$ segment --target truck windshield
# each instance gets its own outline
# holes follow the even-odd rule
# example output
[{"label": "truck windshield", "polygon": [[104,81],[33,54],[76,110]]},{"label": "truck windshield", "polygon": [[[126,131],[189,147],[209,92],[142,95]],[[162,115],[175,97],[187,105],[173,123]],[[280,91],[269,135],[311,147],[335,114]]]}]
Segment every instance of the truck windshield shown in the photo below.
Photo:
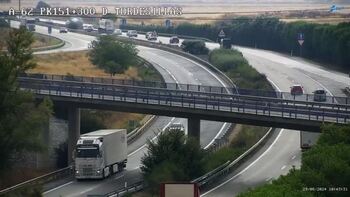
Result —
[{"label": "truck windshield", "polygon": [[95,158],[100,156],[99,151],[97,147],[78,147],[77,149],[77,153],[76,157],[79,158]]}]

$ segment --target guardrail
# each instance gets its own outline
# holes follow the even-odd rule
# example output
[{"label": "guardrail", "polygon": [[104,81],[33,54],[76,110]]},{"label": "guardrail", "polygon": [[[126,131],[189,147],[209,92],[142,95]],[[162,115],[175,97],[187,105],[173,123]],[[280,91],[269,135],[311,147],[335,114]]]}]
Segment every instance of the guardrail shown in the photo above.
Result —
[{"label": "guardrail", "polygon": [[[5,195],[25,187],[30,186],[39,185],[43,184],[64,178],[74,175],[74,166],[69,166],[65,168],[63,168],[58,170],[38,177],[33,179],[31,179],[16,185],[5,189],[0,191],[0,195]],[[128,144],[133,142],[136,138],[142,134],[144,130],[148,128],[151,123],[155,121],[157,117],[155,116],[151,116],[141,127],[136,129],[128,134],[127,137],[127,142]],[[140,185],[133,184],[127,188],[127,191],[132,191],[132,187],[136,187],[136,189],[139,189]]]},{"label": "guardrail", "polygon": [[153,115],[152,114],[151,118],[150,118],[139,128],[137,128],[128,134],[127,141],[128,144],[133,143],[131,142],[135,141],[135,139],[141,135],[144,131],[148,129],[151,124],[157,119],[157,116]]},{"label": "guardrail", "polygon": [[[161,93],[160,97],[167,96],[176,98],[177,95],[191,96],[192,99],[203,98],[220,99],[216,101],[221,103],[220,98],[225,103],[224,101],[238,101],[246,104],[252,104],[248,101],[262,101],[258,105],[271,103],[271,107],[274,107],[273,103],[281,103],[294,106],[294,108],[303,107],[300,105],[305,105],[309,107],[316,108],[326,107],[334,109],[343,110],[347,111],[350,107],[349,105],[318,102],[294,100],[283,99],[279,98],[264,97],[236,94],[230,94],[210,92],[203,92],[182,90],[178,90],[158,88],[141,87],[137,86],[127,85],[103,84],[97,83],[91,83],[72,81],[52,80],[29,78],[22,77],[18,79],[21,87],[36,90],[45,90],[45,89],[54,91],[57,93],[65,91],[75,93],[72,97],[84,97],[80,94],[89,94],[91,99],[94,94],[99,95],[106,95],[119,92],[134,93],[134,96],[144,96],[148,92],[150,96],[155,96],[150,93]],[[33,92],[37,94],[41,92]],[[79,95],[75,94],[79,92]],[[51,93],[55,95],[52,91]]]},{"label": "guardrail", "polygon": [[29,186],[39,185],[45,183],[56,180],[72,175],[74,172],[74,167],[72,166],[68,166],[68,167],[49,173],[38,177],[21,183],[11,187],[5,189],[0,191],[0,195],[4,195],[19,189]]},{"label": "guardrail", "polygon": [[[39,79],[53,80],[70,81],[84,82],[108,84],[143,87],[158,88],[173,90],[182,90],[198,92],[220,93],[227,94],[238,94],[237,91],[239,92],[239,95],[246,96],[253,96],[271,98],[284,98],[284,100],[293,101],[299,101],[314,102],[314,95],[312,94],[294,95],[288,92],[265,91],[261,90],[247,89],[236,88],[230,87],[212,86],[198,85],[188,84],[174,83],[170,83],[151,81],[132,80],[122,79],[117,79],[105,77],[90,77],[80,76],[58,75],[42,74],[24,73],[19,76],[21,77]],[[326,96],[326,102],[315,102],[318,103],[329,103],[334,104],[338,103],[348,105],[350,105],[350,97],[342,97]]]},{"label": "guardrail", "polygon": [[274,128],[271,128],[260,140],[245,152],[233,161],[232,162],[228,161],[212,171],[196,179],[192,180],[193,183],[197,183],[200,187],[202,189],[205,187],[209,186],[210,184],[214,182],[220,177],[224,175],[226,175],[236,169],[239,164],[240,164],[244,161],[262,146],[264,145],[274,130]]},{"label": "guardrail", "polygon": [[[49,46],[46,46],[34,48],[33,49],[32,48],[33,52],[38,52],[47,50],[51,50],[63,47],[66,43],[61,39],[50,35],[44,35],[46,36],[52,37],[59,40],[60,42],[57,44]],[[38,33],[37,32],[35,33],[43,35],[45,34]]]},{"label": "guardrail", "polygon": [[224,80],[227,85],[232,86],[236,88],[236,86],[230,78],[228,77],[222,72],[214,66],[208,62],[201,59],[189,53],[188,53],[169,47],[166,45],[158,43],[145,41],[141,40],[133,39],[122,37],[116,36],[116,39],[122,41],[128,41],[134,43],[134,44],[143,46],[155,48],[163,50],[182,56],[190,59],[206,67],[217,74],[220,78]]},{"label": "guardrail", "polygon": [[96,194],[92,194],[86,196],[88,197],[120,197],[125,195],[129,193],[133,193],[142,190],[144,187],[144,181],[139,181],[125,188],[126,187],[121,188],[111,192],[104,194],[100,195]]}]

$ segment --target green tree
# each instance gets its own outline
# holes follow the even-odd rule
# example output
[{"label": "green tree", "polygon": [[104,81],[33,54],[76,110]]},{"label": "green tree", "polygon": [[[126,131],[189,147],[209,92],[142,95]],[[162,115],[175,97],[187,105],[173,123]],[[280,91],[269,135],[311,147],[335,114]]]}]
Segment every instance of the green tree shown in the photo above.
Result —
[{"label": "green tree", "polygon": [[158,138],[157,142],[148,141],[148,151],[142,159],[142,164],[141,169],[145,179],[150,186],[152,192],[155,193],[158,191],[160,183],[168,181],[189,181],[203,174],[202,163],[204,154],[196,140],[186,137],[185,133],[181,131],[168,131],[170,132],[161,133]]},{"label": "green tree", "polygon": [[111,36],[100,36],[97,41],[92,41],[91,45],[93,49],[89,52],[90,60],[93,64],[104,70],[112,75],[119,74],[117,73],[122,73],[131,65],[137,63],[137,54],[138,52],[136,48],[133,44],[116,41],[116,39]]},{"label": "green tree", "polygon": [[48,122],[48,119],[51,113],[52,104],[47,98],[40,104],[35,103],[32,94],[28,92],[20,90],[17,81],[18,75],[35,66],[35,64],[32,60],[33,56],[30,46],[33,41],[32,33],[28,32],[23,27],[18,30],[12,30],[6,43],[6,51],[1,51],[0,54],[0,159],[0,173],[11,166],[10,164],[15,153],[20,153],[23,151],[39,151],[43,149],[41,134]]},{"label": "green tree", "polygon": [[204,41],[194,40],[185,40],[182,42],[182,46],[181,46],[183,50],[192,54],[199,55],[204,55],[209,53],[209,49],[206,46]]}]

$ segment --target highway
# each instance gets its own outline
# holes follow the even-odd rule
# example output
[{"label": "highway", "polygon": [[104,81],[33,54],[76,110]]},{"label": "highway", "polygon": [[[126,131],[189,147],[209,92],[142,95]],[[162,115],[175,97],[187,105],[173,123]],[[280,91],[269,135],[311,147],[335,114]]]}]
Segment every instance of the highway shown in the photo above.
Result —
[{"label": "highway", "polygon": [[[282,129],[274,133],[274,135],[266,145],[250,159],[245,162],[235,171],[224,179],[218,182],[216,186],[211,190],[202,192],[202,196],[210,196],[230,197],[238,195],[241,192],[253,187],[269,182],[274,179],[276,179],[281,175],[285,175],[293,166],[300,168],[301,161],[300,138],[300,132],[294,130]],[[346,74],[325,68],[320,65],[301,58],[293,57],[281,53],[258,49],[244,47],[234,46],[234,48],[242,52],[243,56],[248,60],[249,64],[261,73],[265,74],[270,82],[280,91],[289,92],[292,85],[299,84],[303,86],[305,93],[311,93],[318,88],[324,88],[330,95],[339,96],[347,96],[340,90],[350,85],[350,79]],[[216,43],[211,43],[207,42],[206,46],[212,50],[220,46]],[[164,43],[169,43],[169,38],[164,37],[159,37],[159,40]],[[139,35],[139,39],[145,39],[143,35]],[[180,42],[184,41],[181,38]]]},{"label": "highway", "polygon": [[[180,122],[187,126],[187,121],[183,119],[167,117],[159,117],[153,125],[138,139],[128,147],[129,157],[126,171],[108,179],[101,181],[78,182],[74,181],[66,182],[44,193],[45,196],[85,196],[88,194],[97,194],[106,193],[114,190],[118,188],[117,186],[124,186],[124,181],[133,182],[140,178],[139,168],[140,159],[144,154],[147,149],[145,145],[147,139],[152,139],[159,130],[163,130],[172,123],[176,123]],[[140,56],[145,59],[149,60],[153,63],[163,76],[166,82],[172,82],[209,85],[216,86],[229,86],[222,82],[219,78],[212,73],[209,73],[208,70],[196,63],[183,57],[159,50],[143,47],[138,47]],[[95,37],[69,32],[66,34],[60,33],[54,28],[51,35],[66,41],[66,45],[62,48],[39,53],[45,53],[64,52],[86,50],[89,44]],[[228,128],[229,124],[215,122],[201,121],[201,138],[200,142],[203,147],[207,147]],[[44,34],[47,34],[47,27],[44,27],[36,25],[36,32]],[[11,26],[18,27],[19,23],[11,20]]]},{"label": "highway", "polygon": [[[299,140],[299,131],[283,130],[275,133],[273,138],[253,157],[245,162],[242,166],[225,179],[218,182],[218,187],[203,194],[205,196],[231,196],[247,189],[270,181],[277,178],[282,174],[286,174],[293,166],[300,167],[301,154]],[[337,95],[342,95],[340,88],[346,86],[350,82],[346,75],[325,69],[316,64],[309,63],[302,59],[289,57],[284,54],[262,50],[242,47],[236,47],[248,60],[250,64],[260,72],[265,74],[281,91],[289,91],[290,86],[296,83],[303,84],[305,92],[310,93],[317,88],[322,87],[326,88],[328,92]],[[212,49],[218,47],[218,44],[207,43],[207,46]],[[160,38],[163,43],[167,43],[169,38]],[[86,183],[86,188],[90,188],[92,184]],[[133,154],[142,154],[142,150]],[[109,184],[114,182],[109,180],[105,180]],[[77,35],[77,40],[84,36]],[[166,124],[168,120],[164,120],[162,125]],[[144,35],[139,35],[139,37],[144,37]],[[68,185],[73,185],[73,182]],[[99,184],[102,182],[95,182]]]},{"label": "highway", "polygon": [[[224,179],[218,182],[216,186],[211,190],[202,192],[202,196],[211,196],[230,197],[238,195],[241,192],[253,187],[269,182],[274,179],[276,179],[281,175],[285,175],[293,166],[300,168],[301,161],[300,138],[300,132],[293,130],[283,129],[274,133],[274,135],[266,145],[250,159],[248,160],[235,171]],[[265,50],[234,46],[234,48],[240,51],[252,66],[261,73],[265,74],[270,82],[280,91],[289,92],[292,85],[297,84],[301,84],[304,88],[305,93],[311,93],[318,88],[324,88],[330,95],[341,96],[346,96],[341,90],[350,84],[350,79],[346,74],[327,69],[317,64],[301,58],[291,57],[285,54]],[[208,43],[207,41],[206,46],[211,50],[219,47],[218,43]],[[164,43],[169,43],[169,38],[163,37],[158,38]],[[144,39],[144,35],[139,35],[139,39]]]},{"label": "highway", "polygon": [[[275,133],[275,139],[270,141],[253,157],[246,162],[238,169],[231,174],[225,179],[221,180],[214,189],[204,192],[201,196],[220,196],[224,197],[228,196],[232,197],[247,189],[266,183],[288,173],[292,166],[299,168],[301,159],[300,140],[300,132],[286,129],[282,129],[279,133]],[[242,52],[244,56],[254,68],[256,68],[260,73],[264,73],[271,82],[281,91],[290,91],[290,86],[297,84],[303,85],[305,93],[311,93],[318,88],[323,88],[327,90],[329,94],[340,96],[346,96],[342,93],[341,88],[345,88],[350,82],[349,78],[344,74],[325,69],[316,64],[311,63],[303,59],[291,57],[279,53],[263,50],[240,47],[234,47]]]}]

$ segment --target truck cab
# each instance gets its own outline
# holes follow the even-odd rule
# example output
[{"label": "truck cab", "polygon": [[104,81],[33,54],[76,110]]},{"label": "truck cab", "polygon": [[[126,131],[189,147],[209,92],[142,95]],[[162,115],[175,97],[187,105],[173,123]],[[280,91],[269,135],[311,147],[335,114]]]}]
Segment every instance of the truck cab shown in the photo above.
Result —
[{"label": "truck cab", "polygon": [[126,166],[127,159],[126,140],[126,129],[120,129],[118,130],[100,130],[82,135],[77,142],[75,153],[75,175],[76,179],[102,179],[123,170]]}]

